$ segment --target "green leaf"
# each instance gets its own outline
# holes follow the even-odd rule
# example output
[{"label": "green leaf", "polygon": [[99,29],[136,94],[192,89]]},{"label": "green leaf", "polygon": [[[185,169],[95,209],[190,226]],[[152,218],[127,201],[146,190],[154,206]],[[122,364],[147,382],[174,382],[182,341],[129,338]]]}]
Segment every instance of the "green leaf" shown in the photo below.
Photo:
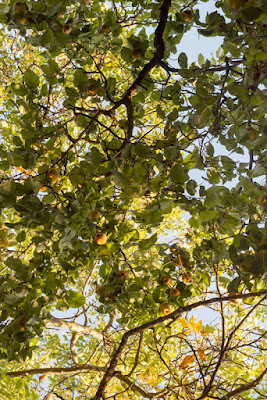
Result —
[{"label": "green leaf", "polygon": [[172,182],[176,184],[183,183],[188,179],[188,175],[187,171],[184,166],[180,165],[177,165],[173,166],[170,172],[170,178]]},{"label": "green leaf", "polygon": [[188,64],[187,55],[183,52],[181,52],[178,58],[178,62],[181,68],[187,68],[187,62]]},{"label": "green leaf", "polygon": [[80,293],[76,292],[72,290],[68,290],[68,291],[65,297],[65,301],[66,301],[69,307],[74,308],[78,308],[84,305],[85,301],[85,297]]},{"label": "green leaf", "polygon": [[36,89],[39,85],[39,76],[32,70],[28,68],[25,73],[24,76],[25,82],[28,88],[31,89]]}]

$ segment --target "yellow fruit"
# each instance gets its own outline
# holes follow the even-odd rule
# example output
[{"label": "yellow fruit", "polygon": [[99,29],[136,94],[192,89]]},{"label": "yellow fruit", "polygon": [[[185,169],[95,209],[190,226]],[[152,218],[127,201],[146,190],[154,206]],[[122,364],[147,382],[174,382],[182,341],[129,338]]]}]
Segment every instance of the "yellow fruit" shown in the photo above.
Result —
[{"label": "yellow fruit", "polygon": [[190,22],[193,16],[193,14],[191,10],[184,10],[186,11],[182,11],[180,14],[180,17],[183,22]]},{"label": "yellow fruit", "polygon": [[161,315],[169,315],[167,314],[171,313],[171,311],[170,306],[166,303],[161,303],[159,307],[159,311]]},{"label": "yellow fruit", "polygon": [[25,3],[21,2],[16,2],[13,7],[13,10],[15,14],[20,14],[24,12],[26,8]]},{"label": "yellow fruit", "polygon": [[174,298],[178,298],[176,297],[180,296],[180,291],[176,288],[172,288],[169,293],[170,295],[170,297]]},{"label": "yellow fruit", "polygon": [[247,1],[248,0],[227,0],[227,2],[230,8],[234,9],[238,9],[243,6],[244,6]]},{"label": "yellow fruit", "polygon": [[132,55],[133,59],[136,60],[141,60],[143,58],[144,54],[144,52],[139,48],[135,48],[134,50],[133,48]]},{"label": "yellow fruit", "polygon": [[99,210],[95,209],[91,214],[92,218],[96,219],[100,217],[101,216],[101,212],[100,214]]},{"label": "yellow fruit", "polygon": [[167,274],[164,274],[161,278],[161,283],[164,285],[170,285],[172,281],[171,277]]},{"label": "yellow fruit", "polygon": [[28,19],[27,16],[22,15],[18,18],[17,22],[21,25],[26,25],[28,23]]},{"label": "yellow fruit", "polygon": [[56,183],[58,179],[58,175],[59,177],[57,170],[53,168],[50,171],[49,169],[48,176],[51,179],[52,183]]},{"label": "yellow fruit", "polygon": [[252,268],[251,264],[247,261],[242,261],[240,265],[239,266],[239,270],[242,272],[249,272],[253,269]]},{"label": "yellow fruit", "polygon": [[267,206],[267,194],[263,194],[259,197],[258,202],[258,203],[264,206]]},{"label": "yellow fruit", "polygon": [[45,186],[41,186],[39,190],[39,191],[43,192],[47,191],[47,187]]},{"label": "yellow fruit", "polygon": [[107,241],[107,236],[103,233],[98,233],[97,235],[96,233],[94,240],[95,238],[95,242],[99,245],[104,245]]},{"label": "yellow fruit", "polygon": [[185,283],[187,283],[191,281],[192,279],[192,275],[188,272],[186,272],[182,274],[182,281]]},{"label": "yellow fruit", "polygon": [[97,92],[97,88],[96,84],[90,84],[88,87],[88,93],[90,96],[94,96]]},{"label": "yellow fruit", "polygon": [[68,35],[69,34],[70,34],[72,30],[72,26],[69,24],[64,24],[62,27],[62,31],[63,33]]},{"label": "yellow fruit", "polygon": [[110,31],[110,29],[108,25],[107,24],[103,24],[102,28],[101,29],[102,32],[106,34],[108,34]]}]

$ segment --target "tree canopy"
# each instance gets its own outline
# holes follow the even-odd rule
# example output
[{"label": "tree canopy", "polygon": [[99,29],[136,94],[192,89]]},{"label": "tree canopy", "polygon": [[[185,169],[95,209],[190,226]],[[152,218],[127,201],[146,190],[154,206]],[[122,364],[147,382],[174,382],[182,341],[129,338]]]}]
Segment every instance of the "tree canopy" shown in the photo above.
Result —
[{"label": "tree canopy", "polygon": [[[204,18],[201,12],[205,0],[47,0],[27,0],[19,2],[3,0],[0,6],[1,70],[0,101],[1,116],[0,171],[0,300],[0,333],[1,399],[92,399],[191,399],[266,399],[267,391],[264,381],[267,370],[266,298],[267,249],[266,216],[267,201],[266,170],[266,50],[267,0],[218,0]],[[183,36],[193,30],[203,37],[220,37],[222,44],[211,59],[207,59],[198,51],[197,62],[189,63],[187,53],[178,49]]]}]

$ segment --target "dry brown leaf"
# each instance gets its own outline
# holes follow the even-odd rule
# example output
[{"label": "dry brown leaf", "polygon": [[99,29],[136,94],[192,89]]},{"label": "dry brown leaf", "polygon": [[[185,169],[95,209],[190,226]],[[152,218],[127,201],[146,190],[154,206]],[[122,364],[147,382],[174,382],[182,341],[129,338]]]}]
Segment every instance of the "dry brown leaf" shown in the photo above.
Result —
[{"label": "dry brown leaf", "polygon": [[193,353],[192,355],[186,356],[185,357],[181,363],[179,367],[179,369],[185,369],[194,362],[195,358],[195,356]]}]

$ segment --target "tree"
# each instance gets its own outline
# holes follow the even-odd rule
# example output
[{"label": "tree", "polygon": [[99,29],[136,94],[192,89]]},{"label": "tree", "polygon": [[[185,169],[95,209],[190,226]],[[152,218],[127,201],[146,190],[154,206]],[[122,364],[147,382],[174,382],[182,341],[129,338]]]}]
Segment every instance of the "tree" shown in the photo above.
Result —
[{"label": "tree", "polygon": [[[201,1],[163,0],[106,1],[57,0],[16,2],[12,0],[0,4],[1,40],[1,139],[0,156],[1,181],[0,192],[1,220],[0,240],[1,254],[0,294],[1,301],[0,360],[2,373],[0,398],[5,399],[224,399],[266,399],[267,343],[264,321],[266,310],[267,237],[265,227],[267,199],[265,138],[266,130],[266,0],[216,1],[216,11],[208,13],[204,22],[200,17]],[[223,43],[211,61],[199,53],[198,63],[188,64],[187,55],[178,48],[184,34],[196,27],[199,34],[207,37],[220,36]],[[202,308],[211,315],[206,323],[198,312]]]}]

